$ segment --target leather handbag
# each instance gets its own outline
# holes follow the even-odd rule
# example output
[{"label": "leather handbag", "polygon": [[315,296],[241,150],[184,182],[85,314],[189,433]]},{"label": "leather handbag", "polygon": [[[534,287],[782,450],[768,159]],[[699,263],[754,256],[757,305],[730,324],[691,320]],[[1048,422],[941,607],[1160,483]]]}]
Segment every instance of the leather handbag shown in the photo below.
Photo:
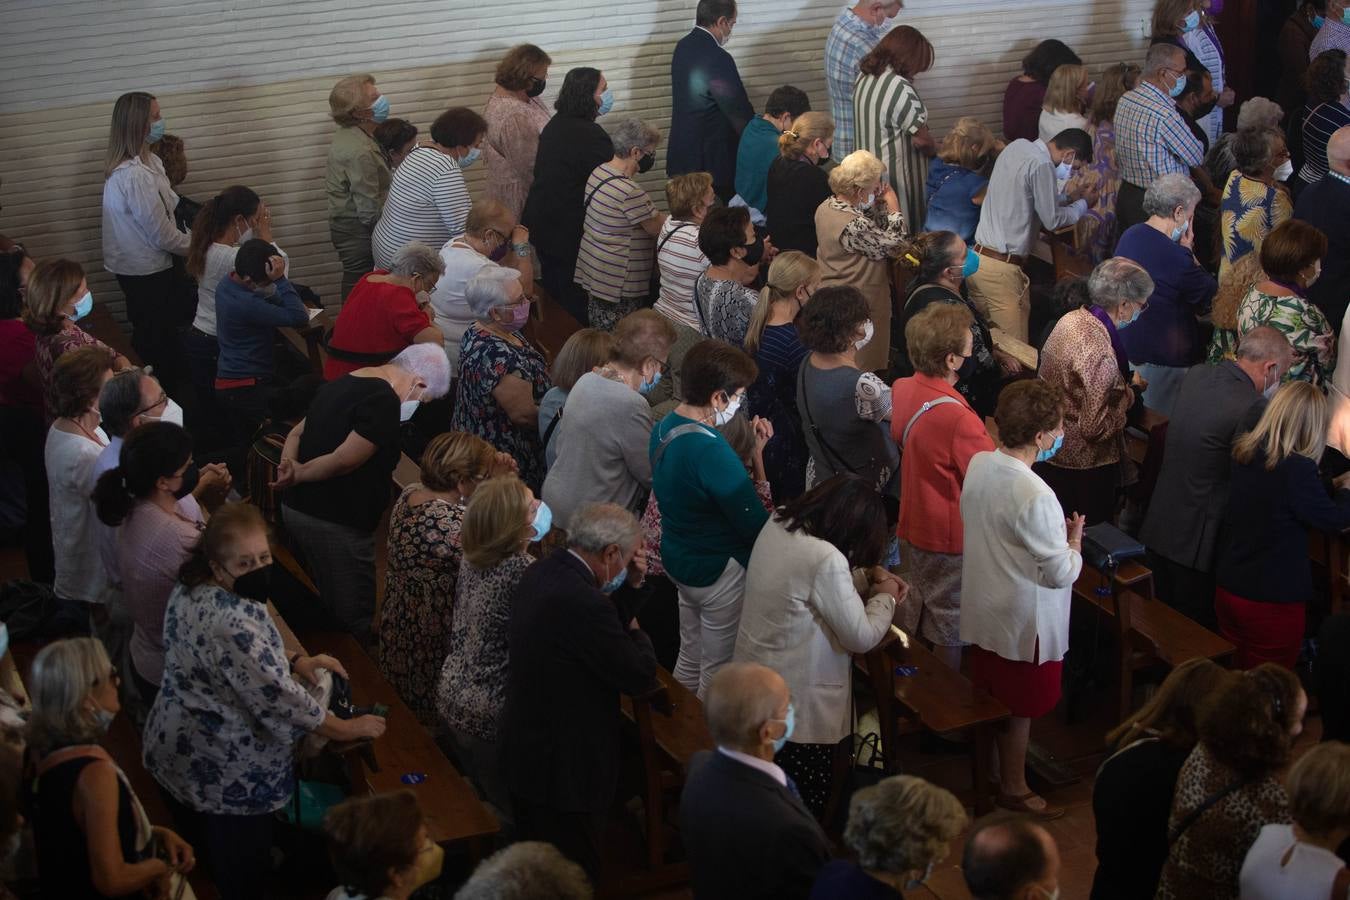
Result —
[{"label": "leather handbag", "polygon": [[1082,553],[1085,564],[1104,573],[1114,572],[1124,560],[1144,555],[1145,547],[1141,542],[1108,523],[1103,522],[1085,528],[1083,534]]}]

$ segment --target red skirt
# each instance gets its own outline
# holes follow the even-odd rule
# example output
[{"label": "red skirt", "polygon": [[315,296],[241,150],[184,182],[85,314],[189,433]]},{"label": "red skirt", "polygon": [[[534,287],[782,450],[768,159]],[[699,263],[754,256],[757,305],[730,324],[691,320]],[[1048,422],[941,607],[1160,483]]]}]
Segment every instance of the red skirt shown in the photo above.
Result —
[{"label": "red skirt", "polygon": [[[1062,660],[1050,662],[1031,662],[1008,660],[973,643],[969,648],[969,658],[972,681],[977,687],[983,688],[1009,708],[1014,717],[1037,718],[1052,711],[1061,697]],[[1039,657],[1038,643],[1035,658]]]},{"label": "red skirt", "polygon": [[1306,624],[1306,603],[1275,603],[1249,600],[1216,587],[1215,608],[1220,633],[1237,647],[1236,662],[1238,668],[1246,670],[1265,662],[1273,662],[1292,670],[1297,663]]}]

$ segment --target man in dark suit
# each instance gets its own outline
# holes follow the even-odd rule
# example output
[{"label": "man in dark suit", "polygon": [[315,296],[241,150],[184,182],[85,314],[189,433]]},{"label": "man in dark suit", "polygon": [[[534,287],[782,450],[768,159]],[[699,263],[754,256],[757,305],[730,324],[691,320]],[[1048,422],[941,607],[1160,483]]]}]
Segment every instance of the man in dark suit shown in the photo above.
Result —
[{"label": "man in dark suit", "polygon": [[1163,461],[1140,535],[1150,554],[1157,592],[1164,601],[1206,627],[1217,630],[1214,606],[1216,543],[1227,506],[1232,446],[1237,436],[1253,428],[1265,407],[1266,395],[1273,392],[1292,363],[1293,351],[1286,337],[1273,327],[1259,326],[1243,336],[1235,359],[1192,367],[1182,381],[1168,425]]},{"label": "man in dark suit", "polygon": [[703,710],[718,750],[702,752],[694,756],[680,802],[681,833],[688,855],[695,900],[738,900],[807,898],[818,872],[828,859],[828,843],[818,823],[799,799],[795,786],[772,760],[775,752],[791,735],[792,714],[788,686],[778,674],[765,666],[734,662],[717,671],[709,686]]},{"label": "man in dark suit", "polygon": [[1327,317],[1335,332],[1339,335],[1350,294],[1350,125],[1335,131],[1328,142],[1327,152],[1329,172],[1317,182],[1303,189],[1296,202],[1294,217],[1312,224],[1325,234],[1328,240],[1328,247],[1319,278],[1307,290],[1308,297]]},{"label": "man in dark suit", "polygon": [[613,798],[619,764],[620,692],[633,695],[653,687],[657,665],[652,644],[620,598],[608,595],[623,586],[640,587],[647,571],[645,557],[640,551],[641,529],[632,513],[614,504],[589,504],[572,514],[567,547],[537,562],[526,571],[513,597],[509,625],[509,669],[502,743],[519,839],[548,841],[584,868],[594,881],[598,876],[605,816]]},{"label": "man in dark suit", "polygon": [[734,195],[737,150],[741,132],[755,114],[741,80],[734,58],[723,49],[736,23],[737,12],[735,0],[699,0],[696,12],[696,27],[677,43],[671,61],[672,114],[667,159],[667,176],[704,171],[712,174],[715,192],[725,201]]}]

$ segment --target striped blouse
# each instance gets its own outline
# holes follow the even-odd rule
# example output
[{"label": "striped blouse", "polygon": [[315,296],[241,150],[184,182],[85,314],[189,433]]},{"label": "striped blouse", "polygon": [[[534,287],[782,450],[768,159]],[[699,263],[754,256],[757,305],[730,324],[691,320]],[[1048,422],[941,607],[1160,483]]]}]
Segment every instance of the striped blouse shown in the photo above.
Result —
[{"label": "striped blouse", "polygon": [[1298,173],[1299,179],[1308,184],[1315,183],[1328,173],[1327,145],[1332,134],[1340,128],[1350,124],[1350,109],[1340,102],[1320,104],[1308,111],[1303,126],[1303,142],[1304,162]]},{"label": "striped blouse", "polygon": [[887,68],[880,76],[860,75],[855,88],[854,100],[857,149],[871,151],[885,165],[889,182],[896,192],[906,222],[921,223],[924,219],[926,199],[923,192],[927,176],[927,159],[912,147],[912,137],[927,121],[928,113],[920,97],[909,80]]},{"label": "striped blouse", "polygon": [[419,241],[433,248],[439,248],[451,237],[463,233],[471,201],[460,166],[454,159],[431,147],[416,147],[395,171],[382,214],[372,236],[372,246],[376,268],[390,269],[395,254],[410,242]]},{"label": "striped blouse", "polygon": [[656,260],[661,280],[659,294],[654,309],[672,321],[697,331],[700,327],[694,304],[694,287],[696,279],[711,265],[698,246],[699,224],[670,217],[664,224],[658,239],[659,252]]},{"label": "striped blouse", "polygon": [[575,282],[596,299],[613,303],[629,298],[644,298],[648,295],[654,259],[655,241],[640,225],[658,212],[644,189],[609,163],[604,163],[593,170],[586,183],[584,197],[590,199],[585,209],[583,232],[575,273]]}]

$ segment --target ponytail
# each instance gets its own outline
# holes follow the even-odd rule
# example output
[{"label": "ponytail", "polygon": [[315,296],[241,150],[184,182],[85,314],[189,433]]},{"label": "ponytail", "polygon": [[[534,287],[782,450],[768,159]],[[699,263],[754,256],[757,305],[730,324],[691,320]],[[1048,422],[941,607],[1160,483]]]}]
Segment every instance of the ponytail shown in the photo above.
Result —
[{"label": "ponytail", "polygon": [[128,489],[125,473],[120,465],[103,473],[96,482],[92,497],[98,519],[104,524],[110,527],[120,526],[129,515],[139,498],[133,495]]},{"label": "ponytail", "polygon": [[804,158],[807,148],[817,140],[828,142],[834,134],[835,126],[832,118],[828,113],[817,111],[803,113],[796,117],[789,128],[780,135],[778,142],[780,154],[789,160],[799,160]]},{"label": "ponytail", "polygon": [[194,219],[191,230],[191,238],[186,261],[186,269],[188,273],[199,279],[205,274],[206,255],[211,245],[217,241],[237,216],[250,217],[256,213],[261,202],[259,196],[249,188],[237,185],[228,188],[205,202]]},{"label": "ponytail", "polygon": [[922,232],[913,239],[910,249],[899,258],[914,272],[910,282],[911,289],[935,282],[943,270],[952,266],[950,253],[953,243],[960,237],[951,231]]},{"label": "ponytail", "polygon": [[820,265],[813,257],[799,251],[783,251],[777,255],[769,267],[765,287],[761,289],[760,298],[752,312],[744,343],[744,349],[752,358],[756,355],[774,303],[792,296],[799,288],[810,283],[820,276]]},{"label": "ponytail", "polygon": [[123,443],[119,457],[119,465],[100,476],[95,486],[93,497],[97,516],[106,526],[117,527],[124,522],[138,502],[151,496],[159,479],[171,476],[187,462],[192,454],[192,439],[182,427],[171,423],[157,421],[132,430]]}]

